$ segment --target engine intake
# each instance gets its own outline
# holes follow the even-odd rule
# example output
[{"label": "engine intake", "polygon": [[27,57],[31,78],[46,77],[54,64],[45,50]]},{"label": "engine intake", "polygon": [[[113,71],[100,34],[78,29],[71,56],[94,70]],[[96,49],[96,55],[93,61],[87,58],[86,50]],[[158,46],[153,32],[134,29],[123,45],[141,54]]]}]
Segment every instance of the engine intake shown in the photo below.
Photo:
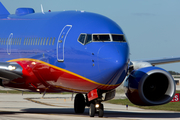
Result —
[{"label": "engine intake", "polygon": [[142,105],[146,106],[155,105],[159,105],[167,103],[171,101],[174,96],[176,88],[175,89],[175,84],[174,80],[170,74],[166,71],[163,69],[156,67],[145,67],[147,68],[143,68],[136,70],[132,71],[130,75],[126,78],[124,85],[126,88],[126,94],[129,100],[133,103],[137,105]]}]

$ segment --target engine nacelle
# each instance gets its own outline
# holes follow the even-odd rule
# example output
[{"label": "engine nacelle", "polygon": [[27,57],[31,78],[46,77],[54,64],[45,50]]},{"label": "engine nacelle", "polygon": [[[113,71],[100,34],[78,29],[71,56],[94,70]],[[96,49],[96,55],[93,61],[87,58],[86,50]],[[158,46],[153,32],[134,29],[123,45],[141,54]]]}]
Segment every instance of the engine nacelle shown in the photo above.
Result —
[{"label": "engine nacelle", "polygon": [[124,83],[124,85],[126,89],[126,95],[131,102],[137,105],[149,106],[154,105],[159,105],[167,103],[171,101],[174,96],[175,92],[176,89],[174,80],[170,74],[166,71],[163,69],[156,67],[144,67],[146,68],[141,68],[137,70],[132,71],[131,73],[126,79]]}]

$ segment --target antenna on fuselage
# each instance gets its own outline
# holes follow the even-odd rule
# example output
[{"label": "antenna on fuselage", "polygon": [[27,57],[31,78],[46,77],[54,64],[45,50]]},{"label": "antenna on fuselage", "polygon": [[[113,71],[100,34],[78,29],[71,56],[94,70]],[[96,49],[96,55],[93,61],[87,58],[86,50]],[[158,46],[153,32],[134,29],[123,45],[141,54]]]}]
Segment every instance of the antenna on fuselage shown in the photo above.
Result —
[{"label": "antenna on fuselage", "polygon": [[41,11],[44,15],[45,14],[43,9],[43,5],[41,3]]}]

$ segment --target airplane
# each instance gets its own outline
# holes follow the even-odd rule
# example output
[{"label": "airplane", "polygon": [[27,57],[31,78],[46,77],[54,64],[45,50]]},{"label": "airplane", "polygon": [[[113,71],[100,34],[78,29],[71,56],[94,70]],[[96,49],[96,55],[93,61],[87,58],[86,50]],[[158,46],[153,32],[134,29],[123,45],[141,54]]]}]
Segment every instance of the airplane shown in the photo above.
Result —
[{"label": "airplane", "polygon": [[180,62],[180,58],[173,58],[152,60],[140,61],[130,61],[129,52],[129,47],[125,35],[119,25],[112,20],[104,16],[94,13],[82,11],[63,11],[57,12],[47,11],[49,12],[35,13],[34,8],[17,8],[14,14],[10,14],[0,1],[0,84],[1,86],[23,91],[28,91],[42,93],[44,94],[49,92],[53,93],[66,92],[76,93],[74,101],[74,109],[75,113],[84,113],[85,107],[89,107],[89,116],[94,117],[97,112],[99,117],[104,117],[104,107],[102,102],[115,98],[116,88],[124,82],[124,85],[126,89],[126,95],[131,102],[137,105],[149,106],[165,104],[171,101],[174,96],[176,88],[174,80],[170,74],[165,70],[154,65],[176,62]]}]

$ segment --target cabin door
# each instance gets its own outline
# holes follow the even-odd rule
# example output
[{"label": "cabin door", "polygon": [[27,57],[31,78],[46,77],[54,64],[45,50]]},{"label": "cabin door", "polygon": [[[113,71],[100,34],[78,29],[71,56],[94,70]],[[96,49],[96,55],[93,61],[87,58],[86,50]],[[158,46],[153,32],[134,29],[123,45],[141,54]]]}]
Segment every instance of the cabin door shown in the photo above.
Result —
[{"label": "cabin door", "polygon": [[11,33],[8,38],[7,43],[7,52],[9,56],[11,53],[11,47],[13,35],[13,33]]},{"label": "cabin door", "polygon": [[72,25],[66,25],[62,30],[59,36],[57,46],[57,60],[60,61],[64,61],[64,55],[65,41],[69,32],[72,27]]}]

